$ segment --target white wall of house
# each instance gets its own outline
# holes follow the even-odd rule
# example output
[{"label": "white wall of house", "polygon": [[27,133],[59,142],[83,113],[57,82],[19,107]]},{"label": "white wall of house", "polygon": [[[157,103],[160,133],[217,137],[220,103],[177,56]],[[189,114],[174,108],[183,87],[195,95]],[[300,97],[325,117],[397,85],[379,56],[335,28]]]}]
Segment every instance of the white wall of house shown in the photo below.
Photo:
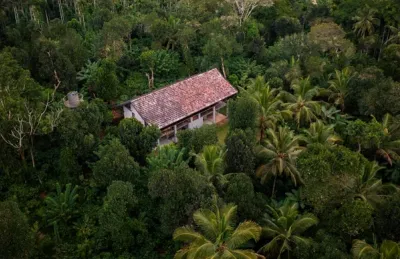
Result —
[{"label": "white wall of house", "polygon": [[133,113],[125,106],[123,106],[124,116],[124,118],[131,118],[133,117]]},{"label": "white wall of house", "polygon": [[125,106],[123,106],[124,116],[124,118],[134,118],[136,119],[144,125],[145,125],[145,123],[143,119],[138,112],[134,109],[132,105],[131,104],[130,109]]},{"label": "white wall of house", "polygon": [[135,118],[144,125],[145,125],[145,121],[144,120],[140,115],[134,108],[132,104],[131,106],[131,110]]},{"label": "white wall of house", "polygon": [[190,129],[199,128],[203,126],[203,121],[204,123],[203,117],[198,116],[200,117],[199,118],[190,122],[188,126],[189,128]]}]

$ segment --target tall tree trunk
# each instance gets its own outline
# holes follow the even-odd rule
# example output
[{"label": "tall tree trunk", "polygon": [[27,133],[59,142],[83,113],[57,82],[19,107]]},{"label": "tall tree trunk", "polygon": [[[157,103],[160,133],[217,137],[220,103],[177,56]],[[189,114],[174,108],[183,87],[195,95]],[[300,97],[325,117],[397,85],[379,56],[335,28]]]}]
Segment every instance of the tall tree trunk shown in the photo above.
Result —
[{"label": "tall tree trunk", "polygon": [[30,137],[30,154],[32,163],[32,167],[35,168],[36,166],[34,154],[33,148],[34,150],[34,139],[32,134]]},{"label": "tall tree trunk", "polygon": [[263,115],[262,117],[261,115],[259,123],[260,127],[260,136],[259,143],[261,143],[264,138],[265,132],[266,127],[263,126],[266,125],[265,122],[266,121]]},{"label": "tall tree trunk", "polygon": [[260,129],[260,136],[259,143],[261,143],[264,137],[264,129],[262,126]]},{"label": "tall tree trunk", "polygon": [[31,145],[30,150],[30,154],[32,162],[32,167],[35,168],[35,164],[36,166],[35,161],[33,150],[33,148]]},{"label": "tall tree trunk", "polygon": [[188,44],[187,43],[183,43],[185,44],[182,44],[182,51],[184,59],[185,64],[188,69],[189,73],[190,76],[194,69],[193,66],[193,61]]},{"label": "tall tree trunk", "polygon": [[64,16],[62,4],[61,0],[58,0],[59,11],[60,15],[61,22],[64,23]]},{"label": "tall tree trunk", "polygon": [[146,77],[148,78],[148,85],[150,89],[153,89],[154,87],[154,72],[153,68],[150,68],[150,74],[148,73],[146,73]]},{"label": "tall tree trunk", "polygon": [[343,100],[340,105],[341,109],[342,114],[343,113],[345,109],[345,101],[343,97]]},{"label": "tall tree trunk", "polygon": [[226,78],[226,73],[224,63],[224,59],[221,55],[221,66],[224,77]]},{"label": "tall tree trunk", "polygon": [[275,189],[277,176],[276,174],[275,176],[273,184],[273,187],[271,197],[272,198],[276,197],[275,196]]},{"label": "tall tree trunk", "polygon": [[387,30],[383,29],[383,33],[381,43],[380,41],[380,46],[379,48],[377,61],[380,61],[381,56],[382,52],[383,47],[384,49],[384,45],[385,31]]},{"label": "tall tree trunk", "polygon": [[86,26],[84,14],[82,14],[82,22],[83,28],[86,32]]},{"label": "tall tree trunk", "polygon": [[45,9],[46,21],[48,27],[49,25],[49,19],[47,11],[47,9]]},{"label": "tall tree trunk", "polygon": [[74,10],[76,15],[77,14],[79,17],[79,13],[77,5],[77,0],[73,0]]},{"label": "tall tree trunk", "polygon": [[13,5],[13,10],[16,23],[17,24],[21,23],[20,22],[18,10],[15,5],[14,7]]},{"label": "tall tree trunk", "polygon": [[18,151],[19,154],[22,161],[25,161],[25,155],[24,151],[22,147],[20,147]]},{"label": "tall tree trunk", "polygon": [[35,8],[33,6],[29,6],[30,17],[31,21],[37,22],[36,21],[33,8]]}]

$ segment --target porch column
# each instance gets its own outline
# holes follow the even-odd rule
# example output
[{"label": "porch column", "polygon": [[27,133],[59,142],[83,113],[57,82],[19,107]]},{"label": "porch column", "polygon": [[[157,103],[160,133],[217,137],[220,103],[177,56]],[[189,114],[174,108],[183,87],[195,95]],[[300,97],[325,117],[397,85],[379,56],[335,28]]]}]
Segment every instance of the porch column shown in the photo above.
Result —
[{"label": "porch column", "polygon": [[157,142],[158,146],[160,146],[160,139],[158,139]]},{"label": "porch column", "polygon": [[175,123],[174,128],[174,137],[176,143],[177,141],[177,126]]},{"label": "porch column", "polygon": [[215,125],[216,121],[216,108],[217,107],[213,106],[213,122]]}]

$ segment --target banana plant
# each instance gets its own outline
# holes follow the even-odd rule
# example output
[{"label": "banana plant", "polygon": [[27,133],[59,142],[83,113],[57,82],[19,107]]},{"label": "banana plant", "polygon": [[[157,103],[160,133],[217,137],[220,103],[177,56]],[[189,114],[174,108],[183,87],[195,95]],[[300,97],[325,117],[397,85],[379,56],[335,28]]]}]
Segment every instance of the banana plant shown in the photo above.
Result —
[{"label": "banana plant", "polygon": [[56,188],[56,195],[52,197],[50,196],[46,197],[45,201],[46,205],[46,210],[45,214],[48,224],[53,226],[55,235],[58,240],[60,239],[59,226],[62,225],[66,225],[74,216],[78,214],[77,205],[77,200],[79,196],[77,193],[78,189],[78,185],[73,188],[71,184],[67,184],[64,192],[63,193],[59,183],[57,183]]}]

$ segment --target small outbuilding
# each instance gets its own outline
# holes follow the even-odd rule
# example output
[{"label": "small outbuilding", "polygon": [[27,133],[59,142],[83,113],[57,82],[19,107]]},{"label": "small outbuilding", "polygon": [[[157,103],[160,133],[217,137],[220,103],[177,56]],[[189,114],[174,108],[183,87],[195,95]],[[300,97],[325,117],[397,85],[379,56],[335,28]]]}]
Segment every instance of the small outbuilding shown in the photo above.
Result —
[{"label": "small outbuilding", "polygon": [[218,111],[225,106],[228,99],[237,94],[237,90],[227,81],[217,69],[212,70],[199,74],[195,75],[183,80],[128,101],[118,105],[123,107],[124,118],[135,118],[144,125],[155,125],[161,130],[162,135],[158,143],[163,144],[176,141],[177,131],[179,130],[197,128],[205,124],[213,124],[226,119],[227,112],[224,116]]}]

